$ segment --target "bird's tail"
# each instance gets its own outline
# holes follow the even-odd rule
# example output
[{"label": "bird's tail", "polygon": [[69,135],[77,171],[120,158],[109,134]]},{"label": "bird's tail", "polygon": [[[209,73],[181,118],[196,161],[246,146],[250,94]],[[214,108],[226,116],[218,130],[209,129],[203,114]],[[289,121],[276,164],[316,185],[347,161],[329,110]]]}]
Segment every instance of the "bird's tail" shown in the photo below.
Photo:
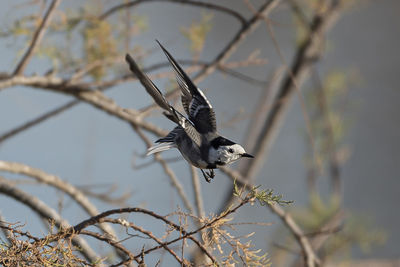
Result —
[{"label": "bird's tail", "polygon": [[163,143],[150,147],[147,151],[147,156],[152,154],[168,150],[172,148],[176,148],[176,145],[174,143],[170,142],[171,143]]}]

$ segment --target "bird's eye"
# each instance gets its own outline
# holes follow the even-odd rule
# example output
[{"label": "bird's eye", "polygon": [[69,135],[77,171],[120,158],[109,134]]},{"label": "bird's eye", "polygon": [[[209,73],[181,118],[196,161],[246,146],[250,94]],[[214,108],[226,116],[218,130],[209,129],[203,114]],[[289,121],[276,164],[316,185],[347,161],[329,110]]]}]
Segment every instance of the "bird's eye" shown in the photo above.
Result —
[{"label": "bird's eye", "polygon": [[233,153],[235,151],[231,148],[229,149],[228,150],[229,153]]}]

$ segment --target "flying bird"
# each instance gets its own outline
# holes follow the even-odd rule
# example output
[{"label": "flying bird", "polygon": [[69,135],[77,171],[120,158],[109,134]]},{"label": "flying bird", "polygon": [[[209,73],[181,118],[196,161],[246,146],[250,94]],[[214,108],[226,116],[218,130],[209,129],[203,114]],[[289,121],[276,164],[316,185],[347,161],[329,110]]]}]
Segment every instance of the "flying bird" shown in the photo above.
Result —
[{"label": "flying bird", "polygon": [[[148,149],[147,155],[164,151],[173,148],[177,148],[185,159],[192,165],[200,169],[206,181],[210,182],[215,175],[213,170],[219,167],[233,162],[243,157],[253,158],[253,156],[247,153],[242,146],[218,134],[217,131],[215,113],[211,104],[203,93],[192,81],[166,49],[157,41],[173,68],[176,75],[176,79],[182,92],[181,99],[182,104],[187,117],[182,114],[169,104],[159,89],[139,67],[132,57],[126,53],[126,60],[131,70],[139,80],[146,90],[154,100],[164,110],[164,115],[169,119],[178,125],[166,136],[155,141],[158,145],[153,146]],[[204,171],[206,169],[210,170],[208,172]]]}]

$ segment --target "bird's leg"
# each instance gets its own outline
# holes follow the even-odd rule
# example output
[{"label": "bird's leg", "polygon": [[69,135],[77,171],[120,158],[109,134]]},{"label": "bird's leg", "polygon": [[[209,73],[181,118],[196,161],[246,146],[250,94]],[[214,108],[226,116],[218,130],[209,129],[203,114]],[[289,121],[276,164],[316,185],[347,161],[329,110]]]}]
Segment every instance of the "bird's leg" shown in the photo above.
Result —
[{"label": "bird's leg", "polygon": [[209,173],[204,172],[203,169],[200,169],[205,179],[209,184],[211,180],[208,174]]},{"label": "bird's leg", "polygon": [[207,173],[209,177],[209,178],[213,179],[215,176],[214,170],[213,169],[209,169],[209,172]]}]

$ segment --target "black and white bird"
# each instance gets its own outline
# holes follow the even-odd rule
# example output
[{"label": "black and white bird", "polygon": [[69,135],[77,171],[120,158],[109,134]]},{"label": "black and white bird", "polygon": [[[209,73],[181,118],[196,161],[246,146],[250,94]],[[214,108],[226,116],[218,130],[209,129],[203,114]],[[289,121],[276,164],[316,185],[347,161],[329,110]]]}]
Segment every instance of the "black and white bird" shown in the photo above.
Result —
[{"label": "black and white bird", "polygon": [[[224,137],[220,136],[217,132],[215,113],[210,103],[204,94],[191,80],[166,49],[157,41],[171,64],[175,72],[177,81],[182,92],[181,99],[183,107],[188,116],[188,118],[183,115],[170,105],[156,85],[150,80],[146,74],[142,72],[132,57],[127,53],[126,60],[131,70],[159,106],[165,110],[164,115],[178,125],[166,136],[157,140],[158,145],[149,148],[147,155],[167,150],[173,148],[177,148],[188,162],[201,170],[206,181],[210,183],[210,178],[214,178],[214,169],[233,162],[243,157],[253,158],[253,156],[247,153],[242,146]],[[205,172],[204,169],[209,169],[209,172]]]}]

